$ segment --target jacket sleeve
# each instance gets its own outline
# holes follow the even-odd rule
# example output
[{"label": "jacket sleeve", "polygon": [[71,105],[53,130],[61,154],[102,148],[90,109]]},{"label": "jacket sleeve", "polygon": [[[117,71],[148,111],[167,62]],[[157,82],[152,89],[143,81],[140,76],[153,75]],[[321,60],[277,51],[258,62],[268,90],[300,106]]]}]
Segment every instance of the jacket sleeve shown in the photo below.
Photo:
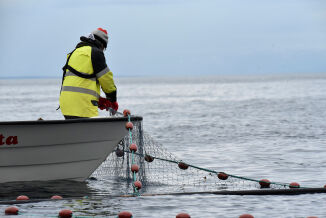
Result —
[{"label": "jacket sleeve", "polygon": [[104,93],[106,94],[106,98],[110,100],[111,102],[115,102],[117,99],[117,89],[114,82],[113,78],[113,74],[110,70],[106,64],[104,53],[100,50],[96,48],[92,48],[92,57],[93,69]]}]

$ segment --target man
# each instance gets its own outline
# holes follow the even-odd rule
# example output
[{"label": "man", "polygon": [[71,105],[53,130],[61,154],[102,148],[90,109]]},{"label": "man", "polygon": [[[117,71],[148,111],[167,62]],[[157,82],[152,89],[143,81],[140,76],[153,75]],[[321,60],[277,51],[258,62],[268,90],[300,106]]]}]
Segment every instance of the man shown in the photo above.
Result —
[{"label": "man", "polygon": [[[98,28],[91,33],[88,37],[80,37],[81,42],[77,44],[76,48],[70,53],[68,55],[66,63],[63,69],[63,78],[60,96],[60,107],[62,113],[66,119],[83,118],[98,116],[98,107],[101,109],[105,109],[109,106],[115,110],[118,110],[117,96],[117,90],[113,79],[113,75],[106,63],[103,51],[106,49],[108,41],[107,31],[101,28]],[[100,97],[100,87],[106,95],[106,99]]]}]

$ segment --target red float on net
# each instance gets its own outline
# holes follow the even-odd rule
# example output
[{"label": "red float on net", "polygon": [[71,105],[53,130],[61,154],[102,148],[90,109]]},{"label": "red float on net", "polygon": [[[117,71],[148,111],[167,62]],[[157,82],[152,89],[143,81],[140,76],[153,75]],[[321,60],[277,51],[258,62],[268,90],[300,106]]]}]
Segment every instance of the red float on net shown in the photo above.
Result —
[{"label": "red float on net", "polygon": [[138,149],[136,144],[132,143],[129,148],[131,150],[129,151],[133,151],[136,152],[137,150]]},{"label": "red float on net", "polygon": [[136,181],[135,180],[134,185],[136,188],[138,190],[142,188],[142,183],[140,181]]},{"label": "red float on net", "polygon": [[189,214],[185,213],[181,213],[177,214],[176,218],[191,218]]},{"label": "red float on net", "polygon": [[254,216],[250,214],[243,214],[238,217],[240,218],[254,218]]},{"label": "red float on net", "polygon": [[127,116],[131,114],[130,110],[126,109],[123,111],[124,118],[125,117],[129,117]]},{"label": "red float on net", "polygon": [[259,183],[262,189],[263,188],[270,188],[270,181],[267,179],[263,179],[259,181]]},{"label": "red float on net", "polygon": [[124,151],[120,149],[117,149],[115,152],[115,153],[117,156],[118,157],[123,157],[124,155]]},{"label": "red float on net", "polygon": [[137,164],[133,164],[131,167],[131,171],[137,173],[139,170],[139,166]]},{"label": "red float on net", "polygon": [[29,197],[25,195],[21,195],[16,198],[17,201],[24,200],[29,200]]},{"label": "red float on net", "polygon": [[133,128],[133,123],[131,122],[127,122],[125,126],[127,130],[132,130]]},{"label": "red float on net", "polygon": [[50,198],[54,200],[60,200],[64,198],[58,195],[55,195]]},{"label": "red float on net", "polygon": [[296,182],[292,182],[291,184],[290,182],[289,188],[300,188],[300,184]]},{"label": "red float on net", "polygon": [[[155,157],[149,156],[151,155],[146,154],[144,160],[145,158],[145,161],[149,162],[153,162],[154,158]],[[325,186],[326,186],[326,185],[325,184]]]},{"label": "red float on net", "polygon": [[19,209],[17,207],[13,206],[6,208],[5,213],[7,215],[18,215],[19,211]]},{"label": "red float on net", "polygon": [[220,180],[227,180],[228,179],[228,175],[226,173],[220,172],[221,173],[217,173],[219,174],[217,175]]},{"label": "red float on net", "polygon": [[179,162],[178,165],[179,168],[183,170],[184,170],[188,169],[189,165],[183,162]]},{"label": "red float on net", "polygon": [[130,212],[126,211],[123,211],[118,214],[118,218],[132,218],[132,214]]},{"label": "red float on net", "polygon": [[72,212],[72,211],[68,209],[64,209],[59,212],[59,217],[62,218],[71,218],[73,213]]}]

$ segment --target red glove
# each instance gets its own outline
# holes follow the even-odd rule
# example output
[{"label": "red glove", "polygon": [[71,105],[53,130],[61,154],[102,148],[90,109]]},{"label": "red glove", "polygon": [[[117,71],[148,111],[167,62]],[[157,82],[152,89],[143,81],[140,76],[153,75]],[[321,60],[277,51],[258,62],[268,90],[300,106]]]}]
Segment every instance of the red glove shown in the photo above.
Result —
[{"label": "red glove", "polygon": [[116,101],[114,102],[109,102],[111,103],[110,107],[114,110],[117,111],[119,107],[118,102]]},{"label": "red glove", "polygon": [[107,111],[109,107],[113,107],[111,106],[111,102],[106,99],[107,98],[99,97],[98,108],[102,110],[106,109]]}]

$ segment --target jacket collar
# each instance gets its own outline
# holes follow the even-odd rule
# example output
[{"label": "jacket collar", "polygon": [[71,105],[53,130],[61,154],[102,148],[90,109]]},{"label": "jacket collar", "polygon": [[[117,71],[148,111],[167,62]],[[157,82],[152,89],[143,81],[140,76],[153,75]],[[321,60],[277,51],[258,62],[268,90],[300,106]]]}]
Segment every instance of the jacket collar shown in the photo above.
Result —
[{"label": "jacket collar", "polygon": [[96,41],[98,40],[93,40],[84,36],[81,36],[80,38],[81,42],[78,43],[76,47],[77,48],[85,46],[97,47],[97,48],[101,49],[101,45],[100,42]]}]

